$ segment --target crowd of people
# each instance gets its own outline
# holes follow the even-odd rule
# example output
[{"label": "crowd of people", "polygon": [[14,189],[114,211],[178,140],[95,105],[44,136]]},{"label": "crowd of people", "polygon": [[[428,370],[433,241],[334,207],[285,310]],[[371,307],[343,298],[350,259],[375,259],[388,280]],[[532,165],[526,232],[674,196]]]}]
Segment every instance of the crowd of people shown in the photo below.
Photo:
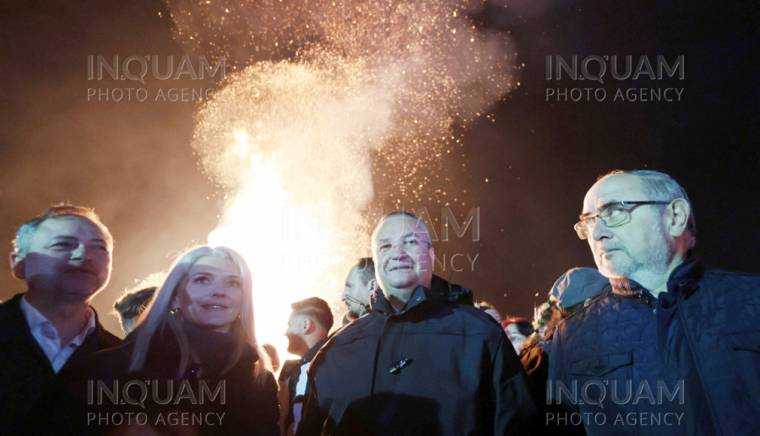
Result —
[{"label": "crowd of people", "polygon": [[359,259],[347,274],[341,297],[348,312],[337,322],[327,302],[317,296],[294,302],[286,329],[288,351],[300,358],[281,362],[273,346],[257,343],[253,307],[252,278],[245,260],[231,248],[199,246],[180,255],[160,285],[127,293],[114,304],[126,336],[122,341],[104,329],[89,301],[107,285],[111,272],[112,235],[92,209],[71,205],[55,206],[19,226],[10,257],[13,275],[26,284],[26,290],[0,305],[0,434],[95,434],[428,435],[579,434],[750,435],[760,433],[760,307],[760,276],[705,268],[696,254],[697,232],[695,216],[685,190],[670,175],[652,170],[613,171],[599,178],[587,192],[575,230],[580,239],[587,240],[597,268],[574,268],[560,275],[531,319],[503,314],[471,290],[433,274],[435,251],[426,223],[407,211],[394,211],[380,218],[367,244],[373,256]]}]

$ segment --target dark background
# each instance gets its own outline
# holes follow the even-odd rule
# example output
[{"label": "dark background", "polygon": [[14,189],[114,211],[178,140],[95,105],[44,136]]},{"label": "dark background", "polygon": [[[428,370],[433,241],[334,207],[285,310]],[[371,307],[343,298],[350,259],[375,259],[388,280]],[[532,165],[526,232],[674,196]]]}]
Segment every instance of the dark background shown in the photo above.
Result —
[{"label": "dark background", "polygon": [[[498,306],[502,311],[529,316],[555,278],[569,267],[594,264],[585,243],[578,240],[572,230],[585,192],[599,175],[613,168],[654,168],[674,175],[689,191],[697,213],[700,253],[707,263],[724,268],[757,272],[760,202],[758,134],[758,63],[755,58],[758,22],[756,2],[633,1],[538,1],[489,6],[479,18],[480,25],[511,32],[521,62],[520,87],[492,109],[495,122],[482,118],[463,131],[464,141],[457,154],[441,164],[457,188],[468,193],[453,209],[461,217],[473,207],[480,207],[480,240],[458,239],[440,244],[438,253],[479,255],[473,271],[440,271]],[[17,225],[56,202],[69,201],[95,207],[115,235],[114,273],[108,289],[94,300],[102,314],[122,291],[149,274],[166,268],[172,256],[193,242],[202,242],[217,222],[224,196],[204,177],[190,148],[195,107],[192,103],[95,103],[87,101],[86,56],[113,53],[182,54],[182,50],[173,40],[164,5],[153,1],[3,1],[0,10],[0,238],[9,247]],[[684,101],[671,103],[547,102],[543,94],[549,86],[578,86],[572,82],[550,84],[544,79],[545,56],[610,55],[686,56],[686,77],[684,81],[611,83],[605,86],[684,87]],[[3,263],[0,269],[0,298],[5,299],[23,289]],[[390,210],[395,187],[383,180],[372,208]],[[441,207],[432,203],[408,204],[437,214]],[[113,319],[106,319],[108,328],[117,332]],[[198,85],[176,82],[177,87]]]}]

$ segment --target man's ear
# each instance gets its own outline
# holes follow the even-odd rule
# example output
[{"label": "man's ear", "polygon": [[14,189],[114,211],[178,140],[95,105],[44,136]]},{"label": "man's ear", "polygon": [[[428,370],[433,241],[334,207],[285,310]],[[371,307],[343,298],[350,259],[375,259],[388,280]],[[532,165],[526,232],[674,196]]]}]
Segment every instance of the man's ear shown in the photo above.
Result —
[{"label": "man's ear", "polygon": [[19,254],[15,252],[11,252],[9,256],[10,265],[12,273],[14,277],[21,280],[25,280],[25,266],[24,257]]},{"label": "man's ear", "polygon": [[377,290],[377,282],[375,278],[373,278],[368,281],[366,286],[367,286],[368,295],[370,295]]},{"label": "man's ear", "polygon": [[303,334],[307,335],[312,333],[316,329],[316,325],[315,325],[313,320],[306,316],[305,315],[302,319],[302,323]]},{"label": "man's ear", "polygon": [[671,237],[679,237],[687,230],[689,218],[691,212],[689,203],[684,199],[680,198],[672,201],[668,206],[668,212],[666,215],[666,224]]},{"label": "man's ear", "polygon": [[436,258],[434,249],[431,242],[429,249],[429,255],[431,259],[431,272],[435,270],[435,262]]}]

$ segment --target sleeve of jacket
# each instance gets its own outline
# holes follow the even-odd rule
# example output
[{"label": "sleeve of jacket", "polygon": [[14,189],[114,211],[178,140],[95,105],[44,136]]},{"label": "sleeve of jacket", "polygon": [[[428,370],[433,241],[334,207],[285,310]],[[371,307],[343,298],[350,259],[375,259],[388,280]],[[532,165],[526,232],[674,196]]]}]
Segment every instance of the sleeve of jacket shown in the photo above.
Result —
[{"label": "sleeve of jacket", "polygon": [[521,364],[510,342],[502,332],[495,344],[493,366],[494,418],[494,435],[523,434],[535,412],[535,408],[529,392],[526,376]]},{"label": "sleeve of jacket", "polygon": [[278,386],[273,375],[269,373],[262,391],[264,412],[262,415],[262,422],[257,433],[263,435],[280,435],[279,421],[280,409],[278,398]]},{"label": "sleeve of jacket", "polygon": [[[271,436],[280,435],[279,420],[279,405],[277,395],[277,383],[270,371],[265,372],[248,381],[250,387],[246,389],[244,396],[239,398],[241,405],[233,404],[228,405],[228,413],[224,419],[226,429],[233,429],[233,434],[244,434],[262,436]],[[226,430],[228,435],[230,430]]]}]

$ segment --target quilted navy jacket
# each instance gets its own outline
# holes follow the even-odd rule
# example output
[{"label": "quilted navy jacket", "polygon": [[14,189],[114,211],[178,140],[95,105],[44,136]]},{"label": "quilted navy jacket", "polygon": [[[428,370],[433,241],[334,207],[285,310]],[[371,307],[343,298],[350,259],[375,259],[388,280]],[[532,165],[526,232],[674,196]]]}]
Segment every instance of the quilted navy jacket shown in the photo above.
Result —
[{"label": "quilted navy jacket", "polygon": [[611,287],[557,327],[550,349],[548,400],[566,408],[565,422],[554,418],[554,424],[581,423],[589,434],[696,434],[743,435],[760,434],[760,276],[704,269],[698,261],[691,260],[676,268],[668,282],[668,290],[655,299],[648,291],[633,283],[625,290]]}]

